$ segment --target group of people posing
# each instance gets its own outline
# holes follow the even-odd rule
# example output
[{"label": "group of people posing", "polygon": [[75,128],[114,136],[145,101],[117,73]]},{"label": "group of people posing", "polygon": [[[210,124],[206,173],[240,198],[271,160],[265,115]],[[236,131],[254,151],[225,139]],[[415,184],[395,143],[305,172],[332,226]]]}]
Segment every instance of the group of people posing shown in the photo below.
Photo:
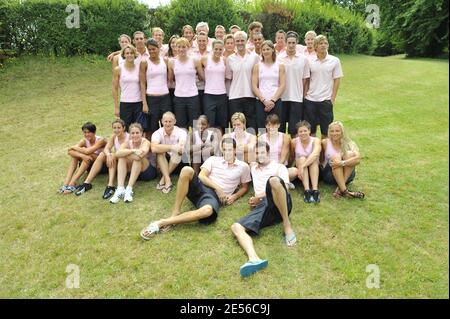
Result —
[{"label": "group of people posing", "polygon": [[[360,162],[360,155],[357,145],[346,135],[343,123],[333,120],[333,107],[342,74],[339,59],[328,54],[328,43],[325,36],[308,31],[305,36],[305,47],[299,44],[299,35],[295,32],[277,31],[275,44],[262,37],[262,23],[254,22],[249,26],[249,36],[237,26],[232,26],[227,36],[223,25],[215,28],[216,39],[209,39],[207,23],[202,22],[197,25],[196,34],[190,25],[182,28],[183,37],[171,36],[168,45],[163,45],[164,33],[160,28],[152,28],[152,38],[146,40],[143,32],[134,32],[132,46],[130,37],[123,35],[119,37],[120,50],[107,57],[113,62],[113,94],[116,119],[112,123],[112,136],[108,139],[96,135],[96,126],[89,122],[82,126],[84,137],[78,144],[69,148],[70,165],[60,193],[80,195],[92,189],[92,181],[100,172],[109,173],[108,184],[102,196],[114,204],[133,201],[133,188],[137,180],[151,180],[161,175],[155,189],[167,195],[173,189],[172,174],[179,174],[174,205],[170,217],[152,222],[141,231],[141,237],[146,240],[157,234],[169,231],[176,225],[196,221],[207,224],[215,221],[221,205],[230,205],[247,193],[251,181],[255,194],[249,200],[251,212],[232,225],[232,231],[247,254],[248,260],[240,269],[241,276],[247,276],[268,266],[268,260],[258,258],[250,235],[257,234],[263,228],[282,221],[287,246],[294,246],[297,239],[289,219],[293,207],[289,190],[297,179],[304,185],[303,197],[304,203],[320,203],[320,193],[318,188],[319,176],[324,182],[337,185],[333,197],[364,198],[364,192],[350,191],[346,186],[355,178],[355,168]],[[186,197],[194,204],[196,210],[185,212],[180,211]],[[78,181],[87,170],[88,174],[84,182],[77,186]],[[321,138],[316,137],[316,126],[320,126]]]}]

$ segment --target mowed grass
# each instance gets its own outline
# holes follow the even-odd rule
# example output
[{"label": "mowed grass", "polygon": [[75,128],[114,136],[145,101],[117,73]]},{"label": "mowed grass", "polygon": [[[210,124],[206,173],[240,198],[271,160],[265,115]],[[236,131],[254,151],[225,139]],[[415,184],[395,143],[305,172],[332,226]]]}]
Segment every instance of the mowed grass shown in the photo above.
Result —
[{"label": "mowed grass", "polygon": [[[99,135],[109,136],[113,110],[111,91],[111,65],[102,58],[92,57],[64,59],[44,58],[24,58],[11,63],[0,71],[0,157],[2,194],[0,198],[1,217],[0,228],[0,297],[39,298],[372,298],[448,298],[448,250],[449,246],[448,193],[448,91],[448,60],[411,60],[398,56],[384,58],[364,56],[341,56],[345,77],[342,82],[334,112],[335,118],[343,121],[351,136],[359,145],[363,158],[352,187],[367,193],[364,201],[331,198],[333,188],[321,184],[322,202],[316,206],[303,203],[299,188],[291,192],[295,205],[290,218],[300,240],[295,248],[287,248],[282,240],[282,229],[280,225],[265,229],[255,242],[258,253],[270,261],[267,269],[247,279],[239,278],[239,267],[247,260],[230,230],[231,224],[249,211],[247,203],[250,192],[233,206],[222,209],[218,220],[212,227],[193,224],[178,226],[172,231],[143,243],[138,233],[148,222],[169,215],[176,191],[166,196],[155,190],[156,181],[137,183],[134,203],[113,205],[101,199],[107,176],[96,177],[93,190],[80,197],[56,194],[64,178],[68,164],[67,148],[81,138],[81,125],[88,120],[97,124]],[[66,266],[74,263],[80,268],[80,289],[66,289]],[[366,288],[366,266],[376,263],[380,270],[380,289]],[[183,208],[192,208],[187,200]]]}]

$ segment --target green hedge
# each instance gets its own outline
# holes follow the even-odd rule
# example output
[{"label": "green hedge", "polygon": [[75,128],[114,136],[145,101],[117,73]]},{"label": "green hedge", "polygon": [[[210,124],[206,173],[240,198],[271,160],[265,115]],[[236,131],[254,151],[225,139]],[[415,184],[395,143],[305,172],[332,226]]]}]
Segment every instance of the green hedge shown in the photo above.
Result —
[{"label": "green hedge", "polygon": [[[130,35],[137,30],[143,30],[148,14],[148,7],[133,0],[29,0],[20,2],[16,0],[0,0],[0,21],[2,21],[7,45],[9,49],[15,50],[20,54],[28,53],[33,54],[39,53],[61,55],[70,55],[91,53],[104,54],[118,47],[117,42],[118,35],[125,33]],[[65,11],[68,4],[77,4],[80,9],[80,28],[66,28],[66,18],[71,14]]]}]

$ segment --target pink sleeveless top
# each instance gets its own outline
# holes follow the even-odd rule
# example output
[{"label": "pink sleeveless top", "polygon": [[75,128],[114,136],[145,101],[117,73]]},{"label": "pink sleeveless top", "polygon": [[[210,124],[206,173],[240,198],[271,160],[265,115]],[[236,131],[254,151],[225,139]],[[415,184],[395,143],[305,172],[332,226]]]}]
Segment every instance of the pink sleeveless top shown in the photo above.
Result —
[{"label": "pink sleeveless top", "polygon": [[118,66],[122,66],[125,62],[125,60],[119,53],[118,58]]},{"label": "pink sleeveless top", "polygon": [[325,153],[325,159],[324,157],[325,162],[322,164],[325,165],[330,161],[332,157],[336,155],[340,155],[341,153],[340,151],[336,150],[329,139],[327,139],[327,145]]},{"label": "pink sleeveless top", "polygon": [[263,62],[259,62],[259,89],[264,99],[268,99],[268,100],[272,99],[275,93],[279,87],[279,65],[277,61],[270,66],[265,65]]},{"label": "pink sleeveless top", "polygon": [[284,135],[282,132],[278,132],[278,137],[274,144],[272,143],[267,133],[262,134],[261,137],[263,141],[268,143],[270,146],[270,151],[269,158],[274,161],[278,163],[280,160],[283,143],[284,139]]},{"label": "pink sleeveless top", "polygon": [[295,143],[295,158],[297,159],[301,157],[305,157],[306,158],[311,154],[313,150],[313,146],[315,139],[314,137],[311,137],[308,145],[305,149],[303,146],[301,142],[299,137],[298,137],[294,139]]},{"label": "pink sleeveless top", "polygon": [[[91,147],[93,146],[88,139],[85,139],[86,147],[87,148]],[[94,153],[98,155],[102,152],[104,148],[101,148],[97,149]],[[95,138],[95,142],[94,144],[99,141],[99,140],[103,138],[101,137],[96,135]]]},{"label": "pink sleeveless top", "polygon": [[[193,140],[194,145],[200,145],[202,144],[202,140],[200,136],[200,133],[197,129],[194,133]],[[213,133],[212,131],[207,129],[206,132],[206,140],[204,141],[211,141],[211,138]]]},{"label": "pink sleeveless top", "polygon": [[239,143],[242,141],[240,139],[239,142],[237,138],[236,137],[236,133],[234,132],[233,131],[230,135],[231,139],[232,137],[236,142],[238,144],[248,144],[250,141],[251,134],[247,132],[245,132],[245,141],[243,143]]},{"label": "pink sleeveless top", "polygon": [[198,91],[196,83],[196,70],[193,59],[189,57],[185,63],[181,63],[178,59],[175,59],[174,64],[174,71],[175,77],[177,84],[175,88],[175,96],[180,97],[192,97],[198,95]]},{"label": "pink sleeveless top", "polygon": [[212,58],[212,56],[208,56],[207,63],[205,70],[205,93],[208,94],[221,95],[227,92],[225,84],[225,66],[224,61],[222,56],[217,64]]},{"label": "pink sleeveless top", "polygon": [[147,58],[147,69],[146,73],[147,83],[147,88],[146,95],[165,95],[169,93],[167,81],[167,65],[161,57],[158,64],[153,63],[150,58]]},{"label": "pink sleeveless top", "polygon": [[130,71],[125,67],[125,63],[121,66],[119,65],[121,71],[120,74],[120,82],[121,94],[120,101],[122,102],[131,103],[140,102],[142,101],[140,92],[139,69],[139,64],[137,64],[135,59],[134,69]]},{"label": "pink sleeveless top", "polygon": [[[116,152],[120,149],[121,143],[120,144],[119,140],[117,136],[115,136],[114,141],[114,147]],[[125,132],[125,138],[124,142],[128,142],[129,140],[129,133],[127,132]]]}]

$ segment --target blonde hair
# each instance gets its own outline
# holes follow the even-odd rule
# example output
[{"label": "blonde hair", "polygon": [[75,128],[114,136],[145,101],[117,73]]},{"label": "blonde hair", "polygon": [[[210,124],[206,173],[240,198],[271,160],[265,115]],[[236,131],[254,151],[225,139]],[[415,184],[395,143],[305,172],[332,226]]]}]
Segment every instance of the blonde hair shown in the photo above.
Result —
[{"label": "blonde hair", "polygon": [[317,35],[315,31],[311,30],[309,32],[308,30],[305,34],[305,39],[308,35],[312,35],[313,37],[317,37]]},{"label": "blonde hair", "polygon": [[350,139],[347,134],[345,130],[342,122],[338,121],[335,121],[328,125],[328,131],[330,131],[332,126],[337,126],[341,129],[342,135],[340,139],[341,149],[342,154],[340,155],[343,155],[350,151],[355,151],[359,152],[359,149],[355,142]]},{"label": "blonde hair", "polygon": [[323,41],[327,41],[328,43],[328,40],[326,36],[324,35],[319,35],[315,37],[314,42],[314,48],[317,48],[320,42]]},{"label": "blonde hair", "polygon": [[217,40],[217,39],[213,41],[212,44],[212,46],[213,50],[216,44],[222,44],[220,45],[224,46],[224,42],[221,40]]},{"label": "blonde hair", "polygon": [[164,37],[165,34],[164,31],[159,27],[153,27],[151,31],[152,31],[152,35],[155,33],[153,32],[160,31]]},{"label": "blonde hair", "polygon": [[120,54],[123,59],[125,59],[125,51],[126,49],[130,49],[134,55],[135,59],[138,55],[136,48],[133,45],[129,44],[128,44],[122,49]]},{"label": "blonde hair", "polygon": [[244,114],[240,112],[237,112],[233,114],[231,118],[231,122],[236,121],[234,120],[238,120],[244,124],[245,127],[246,123],[246,119]]},{"label": "blonde hair", "polygon": [[245,39],[243,40],[247,40],[248,38],[248,36],[246,32],[244,31],[240,31],[242,30],[235,32],[234,37],[235,40],[237,38],[235,37],[241,36]]},{"label": "blonde hair", "polygon": [[195,30],[196,28],[196,32],[199,28],[203,27],[207,27],[206,28],[208,31],[209,33],[209,27],[207,22],[202,22],[204,21],[200,22],[197,24]]},{"label": "blonde hair", "polygon": [[129,131],[130,133],[133,128],[137,128],[141,133],[143,133],[143,129],[141,124],[139,123],[132,123],[129,127],[128,131]]},{"label": "blonde hair", "polygon": [[130,36],[128,36],[127,34],[123,34],[119,36],[118,39],[119,45],[122,38],[125,38],[129,41],[127,42],[131,44],[131,40]]},{"label": "blonde hair", "polygon": [[262,62],[266,62],[265,61],[264,55],[262,55],[262,48],[266,45],[270,47],[273,50],[272,57],[273,62],[277,61],[276,60],[276,56],[275,47],[272,41],[270,40],[266,40],[262,43],[261,48],[261,50]]},{"label": "blonde hair", "polygon": [[177,46],[182,45],[189,47],[191,46],[189,40],[183,37],[181,37],[177,39],[176,44]]}]

